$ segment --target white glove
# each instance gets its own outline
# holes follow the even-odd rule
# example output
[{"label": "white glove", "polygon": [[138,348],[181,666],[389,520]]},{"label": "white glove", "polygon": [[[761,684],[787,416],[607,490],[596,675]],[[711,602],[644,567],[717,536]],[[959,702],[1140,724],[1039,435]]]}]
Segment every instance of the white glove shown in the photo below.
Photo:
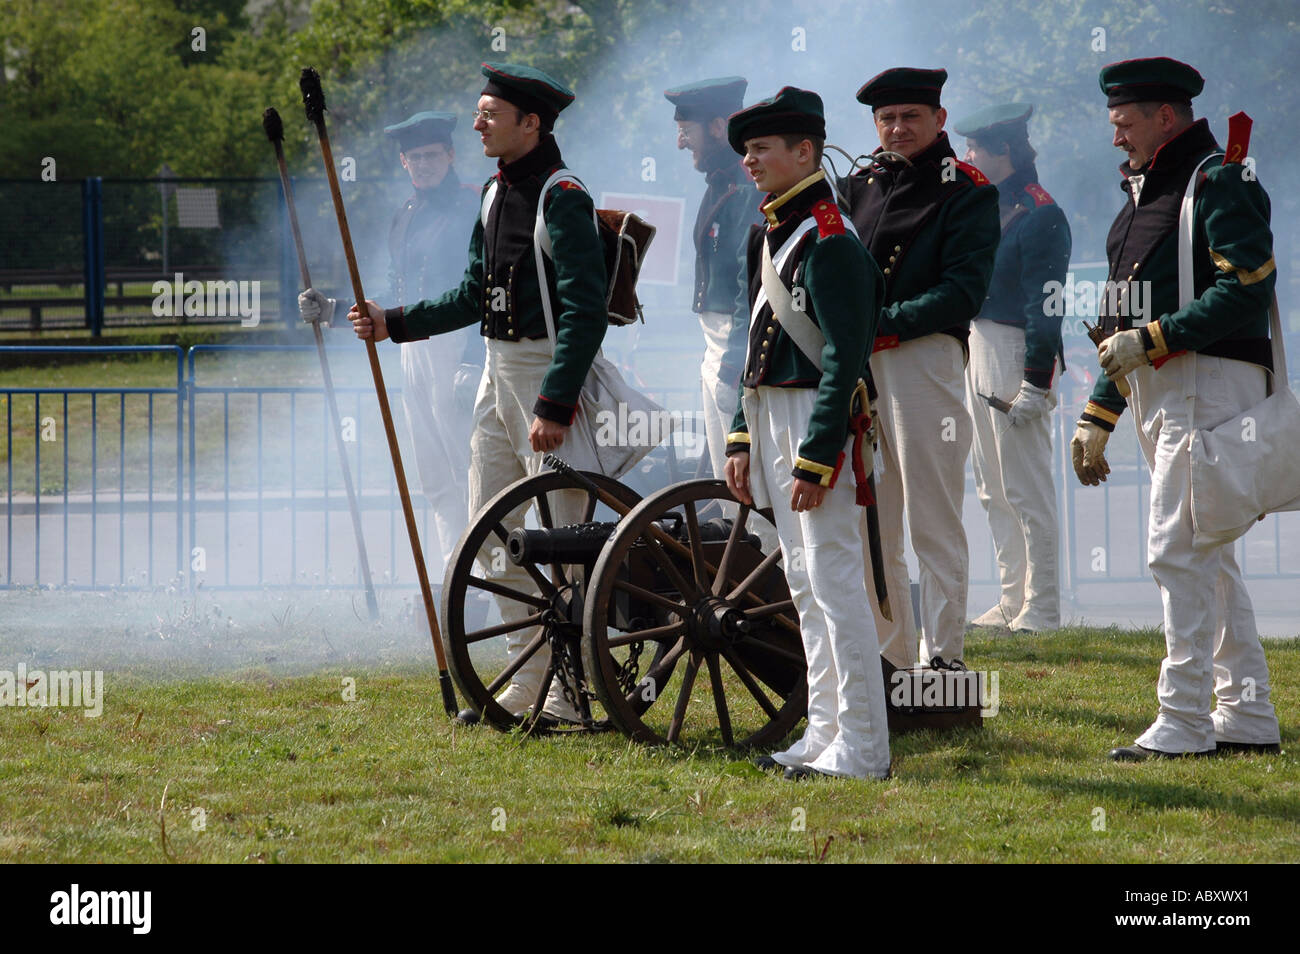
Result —
[{"label": "white glove", "polygon": [[1104,481],[1110,472],[1110,468],[1104,456],[1104,450],[1110,434],[1095,423],[1079,421],[1071,443],[1072,461],[1078,478],[1084,485],[1095,486]]},{"label": "white glove", "polygon": [[1125,376],[1138,367],[1151,363],[1140,332],[1136,328],[1117,332],[1103,341],[1098,352],[1100,364],[1111,381]]},{"label": "white glove", "polygon": [[454,402],[458,410],[466,412],[471,411],[475,404],[477,392],[483,369],[477,365],[461,363],[454,375],[453,392]]},{"label": "white glove", "polygon": [[309,288],[298,295],[298,303],[301,317],[304,321],[309,323],[318,321],[326,326],[330,325],[337,301],[324,295],[313,288]]},{"label": "white glove", "polygon": [[1054,403],[1051,399],[1049,390],[1037,387],[1023,380],[1020,389],[1007,412],[1007,416],[1010,426],[1014,427],[1031,422],[1050,414]]}]

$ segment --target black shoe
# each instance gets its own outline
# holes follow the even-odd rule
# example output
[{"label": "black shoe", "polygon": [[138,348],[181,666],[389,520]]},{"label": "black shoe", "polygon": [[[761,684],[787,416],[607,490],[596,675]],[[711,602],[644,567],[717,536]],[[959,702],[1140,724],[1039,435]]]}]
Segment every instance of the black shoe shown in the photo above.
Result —
[{"label": "black shoe", "polygon": [[936,656],[931,658],[930,665],[930,669],[941,670],[958,671],[963,672],[968,670],[965,664],[959,659],[955,659],[950,662],[945,661],[942,656]]},{"label": "black shoe", "polygon": [[1213,757],[1216,753],[1214,749],[1198,752],[1184,752],[1172,753],[1148,748],[1135,743],[1131,746],[1113,748],[1108,754],[1108,758],[1113,761],[1124,762],[1141,762],[1151,759],[1169,759]]},{"label": "black shoe", "polygon": [[780,770],[784,767],[770,755],[762,755],[752,760],[752,764],[764,771],[775,771]]},{"label": "black shoe", "polygon": [[789,766],[784,769],[783,776],[786,780],[797,781],[826,777],[832,777],[827,774],[805,766]]},{"label": "black shoe", "polygon": [[472,709],[466,708],[457,713],[454,719],[455,724],[468,726],[478,724],[481,718],[479,713]]},{"label": "black shoe", "polygon": [[1215,750],[1220,753],[1281,754],[1280,743],[1257,743],[1217,741]]}]

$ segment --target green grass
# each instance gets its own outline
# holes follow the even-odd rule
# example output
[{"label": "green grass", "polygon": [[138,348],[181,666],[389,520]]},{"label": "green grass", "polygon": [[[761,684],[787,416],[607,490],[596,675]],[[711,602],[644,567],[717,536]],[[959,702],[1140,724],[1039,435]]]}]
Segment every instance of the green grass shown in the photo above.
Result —
[{"label": "green grass", "polygon": [[[1130,742],[1155,713],[1154,685],[1164,644],[1156,632],[1074,629],[1035,639],[971,637],[966,654],[971,666],[1000,672],[1000,711],[979,730],[892,738],[892,781],[826,780],[796,784],[759,772],[734,752],[645,748],[613,734],[526,739],[481,728],[454,728],[438,709],[434,676],[408,626],[387,658],[322,654],[306,673],[269,661],[202,676],[164,665],[164,651],[148,661],[127,661],[146,641],[214,638],[192,618],[179,627],[107,641],[122,663],[108,672],[105,710],[98,720],[65,709],[0,709],[0,859],[16,861],[728,861],[1180,862],[1199,861],[1276,862],[1300,859],[1300,760],[1296,756],[1300,685],[1300,641],[1267,642],[1275,703],[1283,721],[1284,755],[1120,765],[1103,760],[1105,749]],[[57,665],[57,626],[13,632],[0,641],[6,663]],[[245,633],[250,658],[276,640],[310,639],[314,625],[277,617],[277,625]],[[356,701],[342,698],[343,679],[356,679]],[[329,647],[347,645],[336,631]]]}]

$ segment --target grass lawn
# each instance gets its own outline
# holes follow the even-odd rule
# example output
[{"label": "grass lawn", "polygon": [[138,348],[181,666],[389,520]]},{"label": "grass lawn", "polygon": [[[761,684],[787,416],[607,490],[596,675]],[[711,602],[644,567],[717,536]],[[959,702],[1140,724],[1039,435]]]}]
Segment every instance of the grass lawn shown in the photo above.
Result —
[{"label": "grass lawn", "polygon": [[[612,734],[525,739],[481,727],[456,729],[438,708],[435,673],[408,614],[387,615],[379,650],[347,651],[364,628],[348,615],[298,619],[287,613],[264,626],[244,627],[238,642],[205,607],[124,632],[111,595],[94,625],[73,635],[53,612],[43,624],[9,626],[0,640],[0,666],[86,667],[69,648],[89,632],[107,671],[103,715],[94,719],[68,708],[0,710],[0,858],[9,861],[632,861],[1275,862],[1300,860],[1300,758],[1300,641],[1266,643],[1285,752],[1279,755],[1121,765],[1103,760],[1107,748],[1130,742],[1155,713],[1154,687],[1164,644],[1157,633],[1076,628],[1032,639],[974,635],[965,655],[972,667],[1000,672],[1000,709],[981,729],[949,734],[916,733],[893,738],[894,778],[887,782],[827,780],[794,784],[759,771],[734,752],[645,748]],[[64,597],[8,596],[28,612]],[[197,670],[194,653],[168,654],[185,647],[210,651]],[[345,680],[355,680],[355,700],[344,699]]]}]

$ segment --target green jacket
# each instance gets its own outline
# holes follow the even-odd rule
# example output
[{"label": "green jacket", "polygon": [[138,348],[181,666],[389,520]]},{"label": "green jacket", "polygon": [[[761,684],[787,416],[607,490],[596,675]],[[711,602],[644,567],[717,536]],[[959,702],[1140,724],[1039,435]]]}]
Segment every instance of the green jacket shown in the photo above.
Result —
[{"label": "green jacket", "polygon": [[977,319],[1023,328],[1025,337],[1024,381],[1046,390],[1052,384],[1056,356],[1061,352],[1061,317],[1049,314],[1047,283],[1065,283],[1071,250],[1071,234],[1065,215],[1039,183],[1032,165],[997,184],[1002,231],[987,297]]},{"label": "green jacket", "polygon": [[[460,285],[437,298],[387,310],[386,317],[393,341],[417,340],[477,323],[483,336],[508,341],[547,337],[533,248],[533,234],[538,198],[543,182],[564,163],[553,138],[547,134],[532,152],[510,164],[501,163],[497,175],[484,186],[483,195],[495,180],[498,187],[484,224],[482,217],[475,224],[469,246],[469,263]],[[608,326],[604,252],[594,221],[594,204],[588,192],[566,181],[548,191],[544,216],[553,254],[545,263],[556,328],[556,349],[532,411],[539,417],[569,426],[576,412],[580,391]]]},{"label": "green jacket", "polygon": [[[814,217],[818,227],[806,233],[779,271],[780,277],[825,337],[820,373],[774,319],[771,304],[764,304],[751,327],[743,384],[747,387],[816,388],[817,396],[792,472],[795,477],[833,487],[843,460],[842,448],[849,433],[851,400],[858,381],[865,374],[878,323],[884,285],[881,274],[855,235],[847,230],[824,174],[819,171],[780,197],[770,196],[762,207],[769,223],[766,230],[754,226],[747,253],[748,297],[751,309],[761,287],[761,253],[765,241],[773,256],[803,221]],[[727,455],[748,451],[750,438],[742,404],[734,418],[726,449]]]},{"label": "green jacket", "polygon": [[876,350],[938,332],[952,334],[965,344],[969,336],[969,324],[984,303],[1000,237],[997,191],[977,169],[957,159],[944,132],[937,140],[907,163],[882,157],[840,183],[840,193],[847,196],[858,235],[882,270],[886,286]]},{"label": "green jacket", "polygon": [[[1193,267],[1194,300],[1185,308],[1178,307],[1177,227],[1179,211],[1188,180],[1199,161],[1220,149],[1203,118],[1160,147],[1142,171],[1121,166],[1126,194],[1138,189],[1138,203],[1129,198],[1111,228],[1107,244],[1111,282],[1132,283],[1114,310],[1103,305],[1101,324],[1105,330],[1145,328],[1154,346],[1148,353],[1157,368],[1175,354],[1190,351],[1247,361],[1272,369],[1268,311],[1276,282],[1268,195],[1246,166],[1213,159],[1201,172],[1194,199]],[[1081,418],[1112,431],[1127,404],[1113,383],[1102,373]]]}]

